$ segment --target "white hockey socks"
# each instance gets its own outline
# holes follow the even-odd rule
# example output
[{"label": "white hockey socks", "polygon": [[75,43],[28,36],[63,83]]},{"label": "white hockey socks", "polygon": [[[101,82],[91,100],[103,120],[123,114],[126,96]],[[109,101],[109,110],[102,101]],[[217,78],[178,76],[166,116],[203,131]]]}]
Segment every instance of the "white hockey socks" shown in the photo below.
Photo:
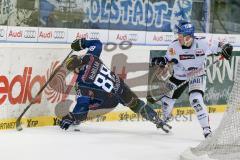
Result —
[{"label": "white hockey socks", "polygon": [[175,99],[172,99],[167,97],[163,97],[161,100],[162,104],[163,120],[164,121],[168,121],[171,117],[171,113],[173,109],[175,103]]},{"label": "white hockey socks", "polygon": [[[208,114],[206,105],[204,104],[202,94],[198,92],[194,92],[190,94],[189,99],[191,105],[194,109],[196,113],[197,117],[202,128],[205,130],[203,131],[209,132],[210,129],[209,119],[209,115]],[[209,128],[209,129],[204,129],[205,128]]]}]

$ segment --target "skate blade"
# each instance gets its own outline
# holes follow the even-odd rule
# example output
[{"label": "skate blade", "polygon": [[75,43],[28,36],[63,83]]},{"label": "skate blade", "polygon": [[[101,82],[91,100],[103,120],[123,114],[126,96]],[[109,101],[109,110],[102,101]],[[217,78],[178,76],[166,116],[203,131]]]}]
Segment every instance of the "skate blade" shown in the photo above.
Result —
[{"label": "skate blade", "polygon": [[80,125],[72,125],[72,127],[71,125],[69,129],[72,131],[76,132],[80,132]]}]

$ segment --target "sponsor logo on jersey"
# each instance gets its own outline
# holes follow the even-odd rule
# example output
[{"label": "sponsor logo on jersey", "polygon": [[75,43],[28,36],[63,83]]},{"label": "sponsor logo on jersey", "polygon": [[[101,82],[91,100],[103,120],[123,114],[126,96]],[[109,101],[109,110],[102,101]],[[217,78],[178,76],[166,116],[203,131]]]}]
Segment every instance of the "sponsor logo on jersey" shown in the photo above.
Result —
[{"label": "sponsor logo on jersey", "polygon": [[203,79],[202,77],[199,77],[195,78],[191,80],[190,80],[189,84],[192,84],[190,85],[198,83],[202,83]]},{"label": "sponsor logo on jersey", "polygon": [[180,60],[186,60],[191,59],[195,59],[195,56],[193,55],[179,55]]},{"label": "sponsor logo on jersey", "polygon": [[94,62],[91,69],[89,77],[89,79],[94,80],[97,74],[98,69],[99,71],[100,63],[96,61],[94,61]]},{"label": "sponsor logo on jersey", "polygon": [[91,54],[89,62],[83,75],[82,78],[83,81],[86,81],[90,73],[92,68],[92,64],[94,63],[94,58]]},{"label": "sponsor logo on jersey", "polygon": [[205,52],[201,49],[196,49],[195,51],[195,55],[198,56],[204,56],[205,54]]},{"label": "sponsor logo on jersey", "polygon": [[189,72],[186,73],[186,75],[189,79],[190,78],[194,76],[197,77],[195,76],[200,76],[205,74],[206,73],[204,69],[204,68],[191,67],[189,68],[188,69]]}]

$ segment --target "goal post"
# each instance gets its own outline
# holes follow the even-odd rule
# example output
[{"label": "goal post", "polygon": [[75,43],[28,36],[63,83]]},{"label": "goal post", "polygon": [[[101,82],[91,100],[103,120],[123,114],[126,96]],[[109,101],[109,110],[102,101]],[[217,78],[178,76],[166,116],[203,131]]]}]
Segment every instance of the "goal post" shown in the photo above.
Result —
[{"label": "goal post", "polygon": [[189,148],[183,152],[180,156],[180,160],[239,160],[240,158],[240,96],[239,98],[240,92],[240,60],[238,61],[237,70],[236,68],[237,72],[235,79],[234,77],[234,82],[228,101],[228,108],[226,112],[224,114],[220,124],[217,129],[213,132],[212,136],[209,137],[198,145],[197,147]]}]

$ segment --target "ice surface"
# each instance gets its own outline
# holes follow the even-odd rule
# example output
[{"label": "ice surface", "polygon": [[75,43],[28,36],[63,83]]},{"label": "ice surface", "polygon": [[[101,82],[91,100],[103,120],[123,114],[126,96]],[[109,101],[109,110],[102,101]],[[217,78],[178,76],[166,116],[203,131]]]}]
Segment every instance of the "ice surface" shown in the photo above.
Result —
[{"label": "ice surface", "polygon": [[[198,145],[203,139],[202,130],[195,117],[195,114],[191,117],[176,119],[170,123],[173,127],[172,134],[167,134],[160,130],[157,130],[153,124],[149,122],[86,122],[80,127],[81,131],[80,132],[68,131],[64,131],[57,127],[25,128],[20,132],[14,130],[2,131],[0,133],[0,160],[48,160],[52,159],[57,160],[135,160],[178,160],[181,153],[188,147]],[[220,121],[222,114],[210,114],[210,123],[212,124],[212,128],[216,128]]]}]

